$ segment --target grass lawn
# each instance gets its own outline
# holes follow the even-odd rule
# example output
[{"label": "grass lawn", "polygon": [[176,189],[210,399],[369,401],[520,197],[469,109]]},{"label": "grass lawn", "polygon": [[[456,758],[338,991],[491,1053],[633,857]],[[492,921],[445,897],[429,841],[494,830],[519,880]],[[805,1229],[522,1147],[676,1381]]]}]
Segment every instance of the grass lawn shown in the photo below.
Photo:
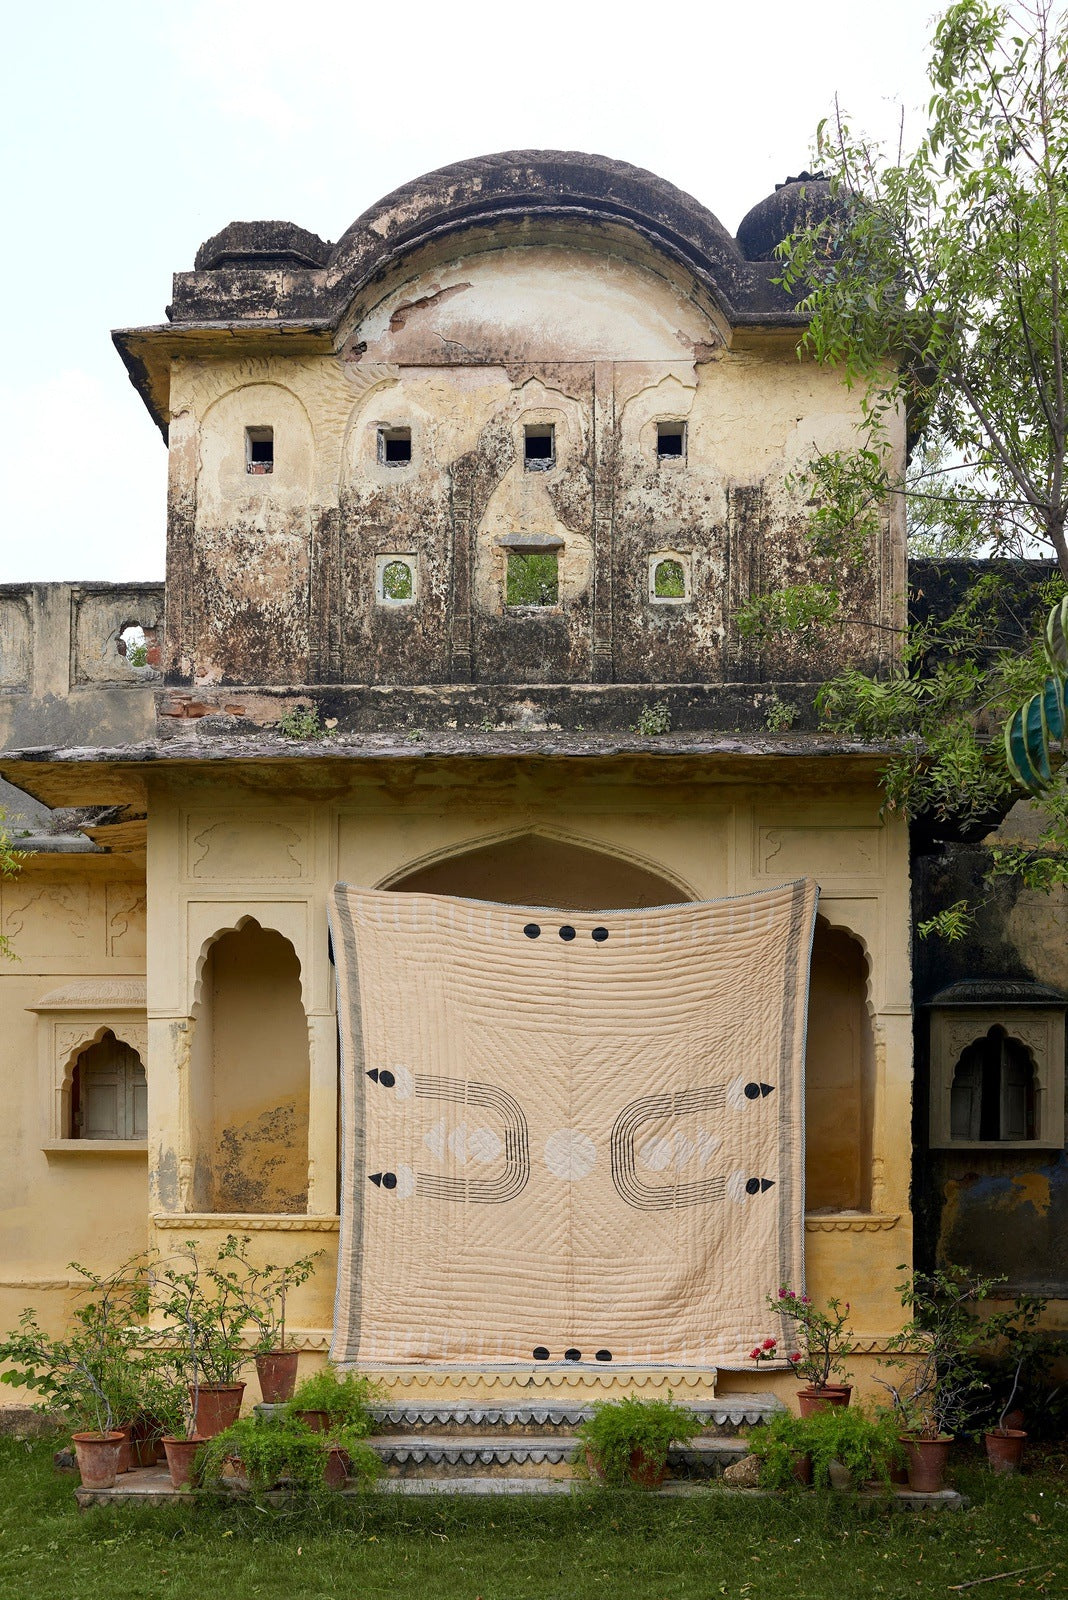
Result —
[{"label": "grass lawn", "polygon": [[[1068,1596],[1068,1485],[1063,1454],[1047,1453],[1040,1470],[1018,1479],[994,1479],[974,1460],[957,1468],[956,1485],[974,1501],[965,1512],[921,1516],[877,1513],[844,1497],[799,1494],[780,1501],[702,1495],[682,1502],[595,1490],[573,1498],[425,1501],[377,1498],[273,1513],[247,1505],[75,1509],[72,1475],[53,1473],[52,1442],[23,1443],[0,1438],[0,1595],[6,1600],[53,1600],[62,1593],[83,1600],[333,1600],[383,1596],[395,1600],[576,1600],[602,1595],[622,1600],[874,1600],[912,1600],[918,1596],[995,1600],[1007,1595]],[[1022,1568],[1018,1575],[959,1590],[956,1586]]]}]

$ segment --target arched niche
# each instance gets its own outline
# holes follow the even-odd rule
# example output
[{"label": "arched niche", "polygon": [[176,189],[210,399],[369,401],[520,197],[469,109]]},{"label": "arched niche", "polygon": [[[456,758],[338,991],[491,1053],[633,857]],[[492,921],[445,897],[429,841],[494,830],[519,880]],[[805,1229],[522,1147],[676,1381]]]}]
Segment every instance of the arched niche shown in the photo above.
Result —
[{"label": "arched niche", "polygon": [[63,1135],[75,1139],[143,1141],[147,1140],[147,1082],[144,1064],[138,1051],[106,1027],[97,1039],[80,1050],[71,1062],[67,1084],[68,1125]]},{"label": "arched niche", "polygon": [[536,832],[512,835],[415,866],[411,871],[381,886],[398,891],[443,894],[507,904],[555,906],[576,910],[606,910],[680,903],[695,898],[676,881],[659,874],[652,866],[583,844]]},{"label": "arched niche", "polygon": [[190,1061],[190,1120],[195,1155],[193,1205],[196,1210],[243,1214],[304,1213],[308,1202],[309,1056],[307,1022],[301,996],[300,964],[292,943],[280,933],[247,918],[238,928],[220,934],[209,947],[200,969]]},{"label": "arched niche", "polygon": [[806,1057],[806,1204],[809,1211],[867,1210],[871,1202],[872,1130],[875,1064],[874,1037],[867,1001],[868,967],[862,944],[843,928],[831,927],[823,917],[817,917],[812,954]]}]

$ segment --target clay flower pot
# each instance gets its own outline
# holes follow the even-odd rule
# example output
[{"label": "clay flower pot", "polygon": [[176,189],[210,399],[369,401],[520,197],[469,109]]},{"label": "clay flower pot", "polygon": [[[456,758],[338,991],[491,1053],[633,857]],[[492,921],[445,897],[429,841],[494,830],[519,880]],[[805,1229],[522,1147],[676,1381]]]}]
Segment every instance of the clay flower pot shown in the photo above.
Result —
[{"label": "clay flower pot", "polygon": [[291,1399],[295,1389],[299,1352],[276,1350],[257,1355],[255,1361],[261,1393],[262,1401],[267,1404],[283,1403]]},{"label": "clay flower pot", "polygon": [[128,1444],[128,1437],[121,1431],[117,1430],[106,1434],[89,1432],[75,1433],[72,1437],[82,1484],[86,1489],[104,1489],[114,1487],[119,1468],[120,1453],[124,1444]]},{"label": "clay flower pot", "polygon": [[194,1432],[202,1439],[213,1438],[238,1420],[245,1387],[244,1383],[227,1384],[201,1384],[196,1395],[194,1426]]},{"label": "clay flower pot", "polygon": [[141,1415],[131,1427],[130,1446],[134,1466],[143,1468],[154,1466],[160,1460],[162,1427],[155,1419]]},{"label": "clay flower pot", "polygon": [[901,1442],[907,1458],[909,1487],[916,1493],[937,1493],[943,1489],[945,1472],[952,1440],[951,1436],[925,1437],[914,1435],[902,1435]]},{"label": "clay flower pot", "polygon": [[316,1410],[297,1411],[297,1416],[302,1423],[313,1432],[326,1433],[329,1428],[330,1414],[326,1411]]},{"label": "clay flower pot", "polygon": [[176,1489],[191,1486],[193,1482],[194,1459],[197,1451],[205,1441],[204,1437],[178,1438],[165,1436],[161,1441],[164,1449],[172,1485]]},{"label": "clay flower pot", "polygon": [[[646,1455],[645,1451],[637,1447],[631,1452],[627,1472],[627,1480],[640,1488],[651,1489],[660,1488],[667,1476],[667,1461],[660,1462]],[[599,1458],[588,1444],[585,1449],[586,1464],[592,1478],[602,1484],[606,1482],[606,1474]]]},{"label": "clay flower pot", "polygon": [[351,1465],[350,1458],[346,1451],[336,1444],[328,1443],[325,1447],[327,1451],[327,1460],[324,1471],[324,1484],[331,1489],[343,1489],[346,1483]]},{"label": "clay flower pot", "polygon": [[985,1446],[989,1465],[993,1472],[1001,1474],[1010,1474],[1019,1471],[1022,1459],[1023,1450],[1027,1435],[1024,1430],[1014,1428],[993,1429],[984,1435]]},{"label": "clay flower pot", "polygon": [[805,1418],[832,1407],[843,1407],[848,1406],[851,1394],[851,1385],[816,1387],[812,1386],[798,1390],[797,1395],[800,1417]]}]

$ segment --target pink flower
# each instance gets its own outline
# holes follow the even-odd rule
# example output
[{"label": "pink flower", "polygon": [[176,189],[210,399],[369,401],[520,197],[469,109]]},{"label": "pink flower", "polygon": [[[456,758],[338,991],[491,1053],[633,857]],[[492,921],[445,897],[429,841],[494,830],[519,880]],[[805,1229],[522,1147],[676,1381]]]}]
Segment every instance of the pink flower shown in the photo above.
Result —
[{"label": "pink flower", "polygon": [[788,1362],[792,1365],[800,1362],[801,1358],[800,1352],[795,1352],[787,1357]]},{"label": "pink flower", "polygon": [[781,1287],[779,1291],[779,1299],[785,1299],[787,1296],[787,1292],[785,1288]]},{"label": "pink flower", "polygon": [[768,1337],[764,1340],[761,1347],[765,1350],[774,1350],[776,1346],[776,1339]]},{"label": "pink flower", "polygon": [[752,1350],[750,1354],[750,1359],[757,1360],[761,1359],[761,1350],[759,1347]]}]

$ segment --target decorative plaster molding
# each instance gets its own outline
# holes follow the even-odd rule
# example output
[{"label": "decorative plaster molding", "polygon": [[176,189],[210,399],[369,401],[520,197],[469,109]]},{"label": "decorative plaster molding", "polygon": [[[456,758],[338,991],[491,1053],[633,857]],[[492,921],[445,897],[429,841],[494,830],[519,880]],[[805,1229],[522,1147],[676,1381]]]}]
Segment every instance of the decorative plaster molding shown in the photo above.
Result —
[{"label": "decorative plaster molding", "polygon": [[150,1220],[155,1228],[161,1230],[190,1230],[197,1231],[224,1230],[236,1232],[337,1232],[339,1228],[339,1216],[275,1215],[264,1214],[252,1215],[189,1212],[152,1214]]},{"label": "decorative plaster molding", "polygon": [[72,1277],[52,1278],[27,1276],[9,1279],[0,1279],[0,1290],[14,1289],[59,1290],[85,1286],[85,1279]]},{"label": "decorative plaster molding", "polygon": [[459,1368],[442,1365],[414,1368],[361,1363],[359,1370],[362,1374],[388,1388],[411,1388],[496,1389],[521,1388],[529,1392],[536,1389],[610,1389],[622,1387],[666,1392],[670,1389],[704,1390],[710,1397],[714,1394],[717,1368],[649,1368],[569,1363],[565,1366],[543,1363]]},{"label": "decorative plaster molding", "polygon": [[893,1230],[901,1221],[901,1213],[837,1213],[824,1215],[808,1215],[805,1219],[806,1232],[847,1233],[874,1233]]},{"label": "decorative plaster molding", "polygon": [[71,982],[47,993],[27,1010],[36,1012],[55,1011],[123,1010],[146,1011],[146,980],[142,978],[95,978]]}]

